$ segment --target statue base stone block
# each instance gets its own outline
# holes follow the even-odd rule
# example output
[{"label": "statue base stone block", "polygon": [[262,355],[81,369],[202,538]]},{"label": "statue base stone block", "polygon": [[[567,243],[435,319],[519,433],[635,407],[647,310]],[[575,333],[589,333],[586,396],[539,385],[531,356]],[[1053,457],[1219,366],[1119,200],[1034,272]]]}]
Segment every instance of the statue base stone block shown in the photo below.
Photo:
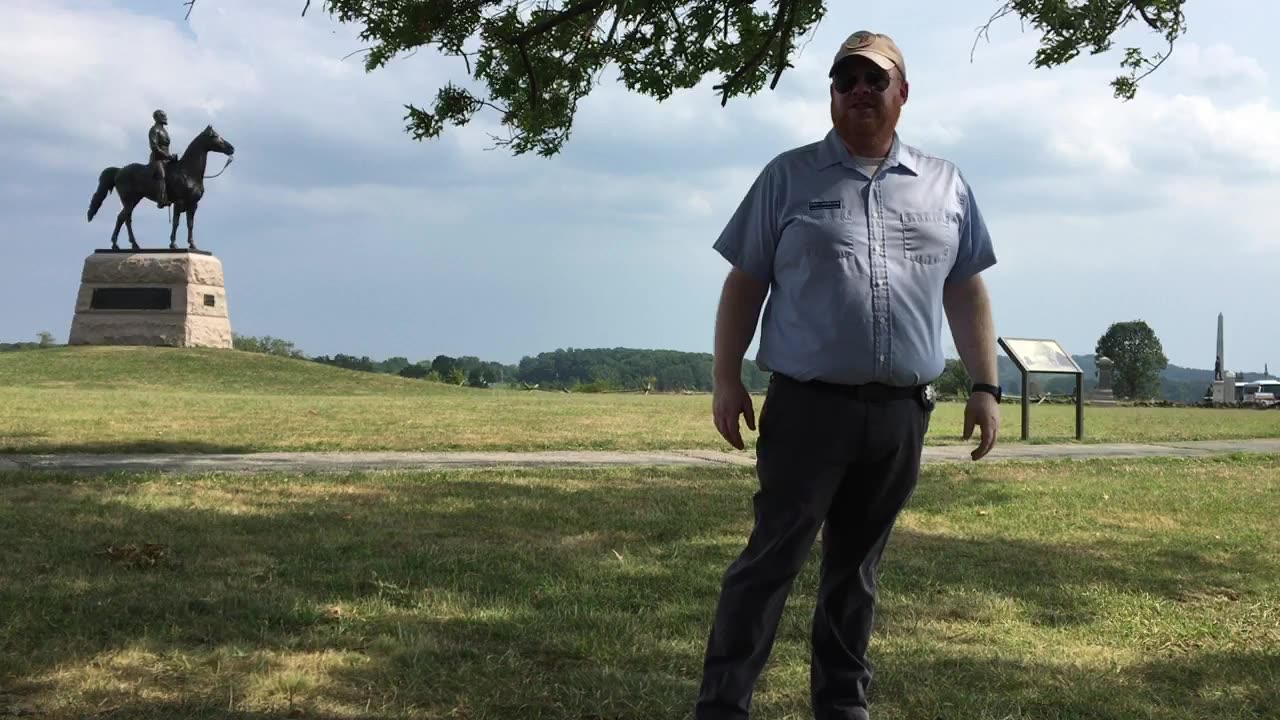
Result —
[{"label": "statue base stone block", "polygon": [[1087,395],[1086,394],[1085,402],[1091,405],[1103,405],[1105,406],[1116,405],[1117,403],[1114,397],[1114,393],[1112,389],[1096,389]]},{"label": "statue base stone block", "polygon": [[155,346],[232,348],[232,338],[221,262],[207,251],[191,250],[99,250],[85,259],[68,345],[144,345]]}]

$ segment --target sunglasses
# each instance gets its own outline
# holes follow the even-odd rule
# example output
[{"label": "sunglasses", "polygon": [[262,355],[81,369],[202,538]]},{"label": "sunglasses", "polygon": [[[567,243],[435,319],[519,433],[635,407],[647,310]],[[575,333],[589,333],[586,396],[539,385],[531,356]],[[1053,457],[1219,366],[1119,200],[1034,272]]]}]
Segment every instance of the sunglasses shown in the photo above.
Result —
[{"label": "sunglasses", "polygon": [[888,88],[891,79],[888,72],[879,68],[872,68],[860,73],[849,70],[843,70],[836,73],[833,79],[834,88],[837,92],[842,94],[850,92],[855,88],[860,80],[866,84],[871,91],[879,93],[883,92]]}]

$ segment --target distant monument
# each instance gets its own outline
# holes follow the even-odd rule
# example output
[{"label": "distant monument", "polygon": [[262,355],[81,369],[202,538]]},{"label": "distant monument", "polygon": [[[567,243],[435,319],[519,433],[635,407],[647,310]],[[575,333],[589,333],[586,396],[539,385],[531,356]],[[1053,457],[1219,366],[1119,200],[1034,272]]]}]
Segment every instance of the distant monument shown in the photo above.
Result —
[{"label": "distant monument", "polygon": [[1215,405],[1234,405],[1237,401],[1236,396],[1235,375],[1226,369],[1224,350],[1224,318],[1221,311],[1218,315],[1217,328],[1217,346],[1215,364],[1215,378],[1210,388],[1210,402]]},{"label": "distant monument", "polygon": [[[193,236],[194,215],[204,194],[205,175],[209,151],[227,155],[223,170],[231,163],[234,148],[209,125],[193,139],[180,158],[170,152],[165,111],[156,109],[148,136],[149,162],[106,168],[100,173],[97,191],[92,196],[87,216],[91,222],[109,193],[115,190],[122,204],[111,238],[111,249],[99,249],[85,259],[69,340],[70,345],[151,345],[232,348],[232,340],[221,261],[208,252],[197,249]],[[133,210],[144,199],[154,201],[159,208],[171,207],[172,225],[169,249],[143,249],[138,243],[131,225]],[[182,213],[187,215],[187,248],[178,249],[176,236]],[[131,249],[121,250],[117,241],[122,225],[127,231]]]},{"label": "distant monument", "polygon": [[1223,371],[1225,370],[1224,359],[1224,318],[1221,311],[1218,316],[1217,331],[1217,339],[1215,363],[1215,374],[1214,378],[1217,382],[1223,379]]},{"label": "distant monument", "polygon": [[1104,356],[1098,356],[1096,359],[1098,382],[1096,386],[1089,395],[1089,403],[1095,405],[1116,405],[1114,395],[1112,378],[1115,362]]}]

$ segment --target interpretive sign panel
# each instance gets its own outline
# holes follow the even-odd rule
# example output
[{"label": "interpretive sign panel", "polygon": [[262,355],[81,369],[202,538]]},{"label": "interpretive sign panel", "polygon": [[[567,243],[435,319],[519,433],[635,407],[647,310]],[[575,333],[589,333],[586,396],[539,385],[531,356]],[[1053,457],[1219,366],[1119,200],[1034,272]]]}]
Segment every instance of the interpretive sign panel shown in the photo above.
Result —
[{"label": "interpretive sign panel", "polygon": [[1011,356],[1026,372],[1041,373],[1075,374],[1084,372],[1061,347],[1056,341],[1047,339],[1003,338],[1004,346]]},{"label": "interpretive sign panel", "polygon": [[1018,368],[1021,376],[1021,399],[1022,419],[1021,436],[1023,440],[1029,439],[1029,422],[1030,406],[1028,394],[1028,375],[1033,374],[1069,374],[1075,376],[1076,438],[1083,439],[1083,371],[1070,356],[1055,340],[1047,339],[999,337],[998,342]]}]

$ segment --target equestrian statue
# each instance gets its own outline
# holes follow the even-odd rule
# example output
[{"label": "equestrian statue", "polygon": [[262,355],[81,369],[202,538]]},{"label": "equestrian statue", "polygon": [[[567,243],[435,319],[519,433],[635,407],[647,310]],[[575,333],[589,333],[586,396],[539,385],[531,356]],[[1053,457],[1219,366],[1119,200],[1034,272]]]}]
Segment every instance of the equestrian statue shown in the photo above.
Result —
[{"label": "equestrian statue", "polygon": [[187,214],[188,248],[197,249],[193,237],[194,214],[204,193],[204,183],[208,152],[217,152],[226,155],[226,165],[231,162],[234,151],[232,144],[223,139],[210,125],[194,138],[180,158],[169,151],[169,137],[166,129],[167,117],[163,109],[153,112],[154,123],[148,134],[150,153],[148,163],[131,163],[121,167],[107,167],[101,172],[97,190],[92,197],[87,215],[91,222],[108,194],[115,189],[123,207],[118,215],[111,239],[112,249],[118,249],[117,239],[122,225],[126,227],[132,249],[140,249],[131,226],[133,209],[144,199],[153,200],[159,208],[170,207],[173,218],[169,249],[176,249],[176,236],[181,215]]}]

